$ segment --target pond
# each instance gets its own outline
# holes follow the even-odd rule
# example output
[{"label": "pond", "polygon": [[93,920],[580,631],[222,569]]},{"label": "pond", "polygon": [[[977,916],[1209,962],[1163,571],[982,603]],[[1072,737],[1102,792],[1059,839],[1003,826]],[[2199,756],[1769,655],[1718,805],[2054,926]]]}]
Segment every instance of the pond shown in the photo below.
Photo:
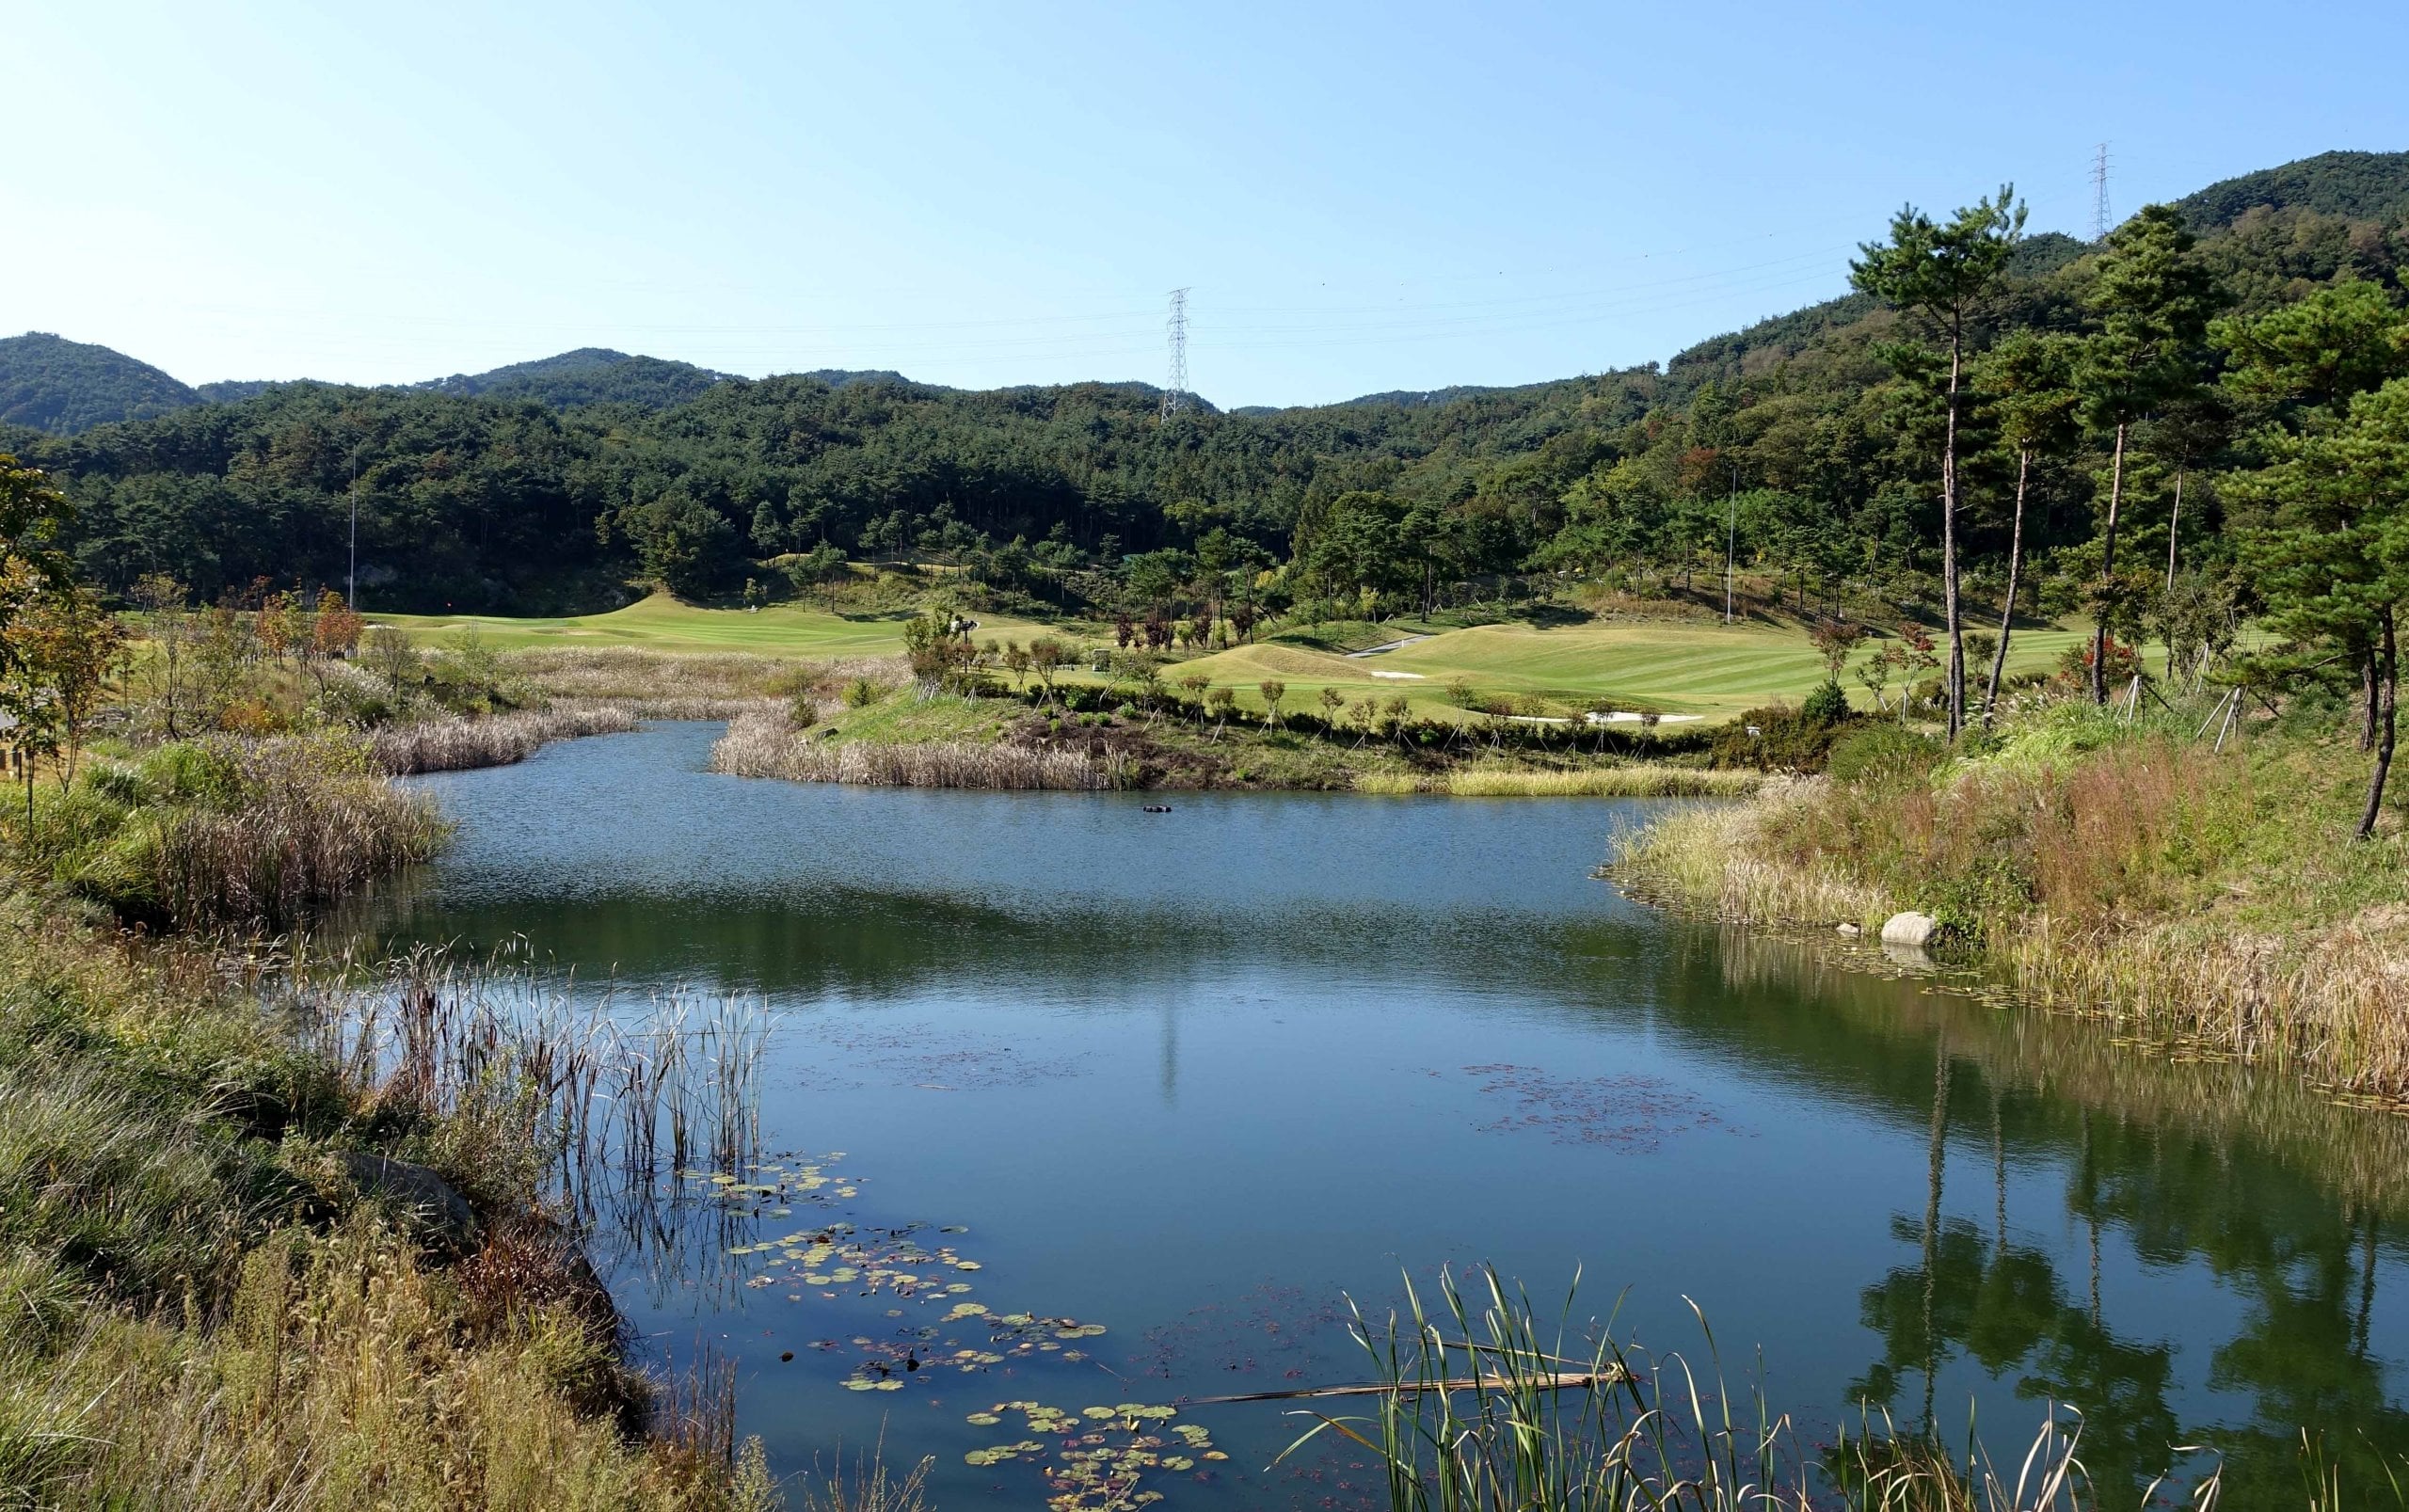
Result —
[{"label": "pond", "polygon": [[[792,786],[707,773],[714,725],[678,724],[551,747],[520,766],[422,779],[461,828],[443,860],[373,899],[357,926],[387,945],[440,940],[481,951],[513,939],[626,999],[677,987],[758,999],[773,1023],[761,1084],[769,1196],[715,1206],[698,1239],[608,1251],[610,1280],[648,1349],[672,1363],[707,1352],[734,1372],[740,1424],[790,1472],[879,1443],[892,1464],[933,1455],[938,1506],[1037,1504],[1039,1466],[983,1453],[1029,1438],[1023,1401],[1064,1410],[1362,1380],[1345,1298],[1380,1310],[1441,1268],[1491,1261],[1553,1307],[1579,1269],[1582,1305],[1645,1346],[1709,1359],[1685,1297],[1704,1311],[1735,1391],[1755,1373],[1811,1446],[1868,1403],[1962,1441],[1970,1409],[2011,1465],[2052,1399],[2084,1410],[2084,1461],[2112,1487],[2167,1467],[2172,1444],[2215,1444],[2238,1506],[2297,1490],[2297,1429],[2311,1424],[2344,1456],[2406,1449],[2408,1124],[2332,1106],[2268,1076],[2122,1047],[2090,1027],[1975,1002],[1916,978],[1842,968],[1824,950],[1666,919],[1591,875],[1650,803],[1182,793],[1150,815],[1145,795],[1007,794]],[[1187,1409],[1150,1487],[1176,1506],[1364,1505],[1377,1486],[1358,1456],[1319,1448],[1273,1465],[1301,1424],[1280,1404]]]}]

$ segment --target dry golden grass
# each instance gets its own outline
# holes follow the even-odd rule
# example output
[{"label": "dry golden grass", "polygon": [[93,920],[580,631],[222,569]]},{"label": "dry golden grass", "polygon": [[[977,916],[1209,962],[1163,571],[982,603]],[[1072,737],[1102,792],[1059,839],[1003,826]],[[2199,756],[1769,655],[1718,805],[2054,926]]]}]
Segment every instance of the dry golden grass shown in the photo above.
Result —
[{"label": "dry golden grass", "polygon": [[578,702],[549,708],[482,717],[450,717],[377,729],[368,738],[375,759],[384,772],[398,775],[482,768],[518,763],[550,741],[634,730],[635,712],[625,705]]},{"label": "dry golden grass", "polygon": [[1968,932],[2022,999],[2053,1011],[2105,1020],[2119,1032],[2275,1067],[2326,1089],[2384,1102],[2409,1099],[2409,909],[2359,904],[2393,887],[2399,841],[2352,848],[2322,792],[2303,779],[2301,762],[2327,759],[2263,734],[2264,750],[2251,757],[2146,729],[2095,747],[1965,765],[1927,781],[1843,785],[1819,779],[1770,788],[1750,804],[1675,814],[1625,841],[1612,869],[1635,894],[1731,920],[1827,928],[1843,921],[1875,931],[1892,912],[1920,908]]},{"label": "dry golden grass", "polygon": [[830,741],[793,729],[781,714],[756,714],[738,718],[711,750],[710,770],[732,774],[805,782],[830,782],[883,786],[1029,790],[1110,790],[1130,785],[1122,766],[1082,753],[955,740],[894,743],[862,740]]},{"label": "dry golden grass", "polygon": [[1429,775],[1383,772],[1359,774],[1355,782],[1356,791],[1385,794],[1438,793],[1462,797],[1737,797],[1754,792],[1765,780],[1761,772],[1634,765],[1565,770],[1532,770],[1492,765],[1475,765]]}]

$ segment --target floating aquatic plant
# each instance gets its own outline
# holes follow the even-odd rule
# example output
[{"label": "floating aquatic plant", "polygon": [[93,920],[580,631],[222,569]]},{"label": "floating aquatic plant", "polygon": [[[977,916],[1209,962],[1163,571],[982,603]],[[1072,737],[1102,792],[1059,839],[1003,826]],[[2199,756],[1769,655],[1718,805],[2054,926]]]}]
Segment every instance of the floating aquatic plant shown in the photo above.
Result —
[{"label": "floating aquatic plant", "polygon": [[1042,1460],[1049,1507],[1058,1512],[1127,1512],[1164,1500],[1162,1492],[1142,1485],[1150,1472],[1194,1473],[1202,1461],[1224,1461],[1228,1455],[1213,1447],[1209,1432],[1199,1424],[1172,1423],[1178,1410],[1174,1407],[1134,1403],[1087,1407],[1074,1411],[1029,1400],[997,1403],[990,1410],[969,1414],[965,1420],[977,1426],[997,1426],[1009,1411],[1021,1413],[1029,1437],[968,1452],[965,1461],[975,1467]]}]

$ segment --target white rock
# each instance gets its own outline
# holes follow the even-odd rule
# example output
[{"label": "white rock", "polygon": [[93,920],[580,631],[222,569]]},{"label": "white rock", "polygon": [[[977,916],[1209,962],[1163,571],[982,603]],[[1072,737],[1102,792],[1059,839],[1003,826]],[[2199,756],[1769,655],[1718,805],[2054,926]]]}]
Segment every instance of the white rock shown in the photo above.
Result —
[{"label": "white rock", "polygon": [[1884,944],[1922,947],[1930,943],[1939,931],[1938,923],[1928,915],[1910,911],[1893,915],[1883,926],[1880,936]]},{"label": "white rock", "polygon": [[1853,937],[1860,935],[1862,931],[1860,925],[1850,922],[1842,922],[1837,927],[1837,931],[1841,935]]}]

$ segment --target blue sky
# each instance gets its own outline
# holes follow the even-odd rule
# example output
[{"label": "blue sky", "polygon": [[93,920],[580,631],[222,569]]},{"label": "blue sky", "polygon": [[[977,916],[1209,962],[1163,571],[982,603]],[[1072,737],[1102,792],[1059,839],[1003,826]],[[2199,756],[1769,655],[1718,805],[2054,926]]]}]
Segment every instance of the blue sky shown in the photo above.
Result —
[{"label": "blue sky", "polygon": [[1382,390],[1523,382],[1628,365],[1843,290],[1848,253],[1906,199],[1942,211],[2013,179],[2041,228],[2088,231],[2092,144],[2110,141],[2115,212],[2330,148],[2409,149],[2409,6],[1247,5],[450,6],[18,4],[8,6],[12,231],[0,241],[0,332],[40,328],[120,348],[192,382],[233,376],[406,381],[600,344],[748,374],[876,366],[958,386],[1163,376],[1165,292],[1190,286],[1192,388],[1219,405],[1313,403]]}]

